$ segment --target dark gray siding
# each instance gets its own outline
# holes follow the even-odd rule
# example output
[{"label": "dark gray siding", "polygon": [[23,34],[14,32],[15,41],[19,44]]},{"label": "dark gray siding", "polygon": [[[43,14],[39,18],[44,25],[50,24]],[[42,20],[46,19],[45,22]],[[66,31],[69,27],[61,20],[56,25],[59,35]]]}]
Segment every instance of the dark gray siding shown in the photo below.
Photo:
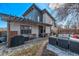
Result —
[{"label": "dark gray siding", "polygon": [[34,10],[30,12],[26,17],[31,19],[33,21],[38,22],[38,18],[39,16],[39,21],[42,22],[42,14],[40,13],[41,12],[36,9],[32,9]]}]

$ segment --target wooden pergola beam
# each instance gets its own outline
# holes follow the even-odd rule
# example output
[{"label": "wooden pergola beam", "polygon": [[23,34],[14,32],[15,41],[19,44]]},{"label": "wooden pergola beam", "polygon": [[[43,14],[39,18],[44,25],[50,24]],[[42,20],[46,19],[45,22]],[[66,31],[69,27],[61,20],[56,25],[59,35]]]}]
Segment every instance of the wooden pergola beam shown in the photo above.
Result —
[{"label": "wooden pergola beam", "polygon": [[7,22],[7,43],[9,48],[10,46],[10,40],[11,42],[10,37],[10,22]]}]

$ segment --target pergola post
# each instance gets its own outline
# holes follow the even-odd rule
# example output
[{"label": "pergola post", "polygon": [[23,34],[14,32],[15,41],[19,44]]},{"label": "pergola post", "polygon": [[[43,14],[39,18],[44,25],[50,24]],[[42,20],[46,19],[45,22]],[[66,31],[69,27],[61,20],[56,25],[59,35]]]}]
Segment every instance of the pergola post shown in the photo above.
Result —
[{"label": "pergola post", "polygon": [[43,39],[44,37],[44,33],[45,35],[44,30],[44,25],[43,27],[43,31],[42,35],[43,33]]},{"label": "pergola post", "polygon": [[7,25],[7,42],[9,48],[10,46],[10,22],[8,20]]}]

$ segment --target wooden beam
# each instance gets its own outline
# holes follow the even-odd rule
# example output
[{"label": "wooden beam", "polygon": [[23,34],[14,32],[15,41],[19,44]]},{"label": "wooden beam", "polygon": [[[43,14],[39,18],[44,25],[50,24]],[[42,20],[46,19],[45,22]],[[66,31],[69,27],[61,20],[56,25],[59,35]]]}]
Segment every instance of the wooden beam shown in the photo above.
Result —
[{"label": "wooden beam", "polygon": [[7,25],[7,42],[9,48],[10,46],[10,22],[8,22]]}]

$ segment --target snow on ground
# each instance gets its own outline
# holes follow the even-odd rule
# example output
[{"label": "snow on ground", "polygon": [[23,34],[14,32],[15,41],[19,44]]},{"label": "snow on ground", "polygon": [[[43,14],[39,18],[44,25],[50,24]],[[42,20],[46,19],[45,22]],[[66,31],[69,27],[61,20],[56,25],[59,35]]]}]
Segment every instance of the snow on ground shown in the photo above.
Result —
[{"label": "snow on ground", "polygon": [[71,40],[79,42],[79,39],[70,37],[70,41]]},{"label": "snow on ground", "polygon": [[47,47],[48,50],[53,52],[57,54],[59,56],[79,56],[79,55],[68,50],[59,48],[56,46],[54,46],[50,44],[48,44]]}]

